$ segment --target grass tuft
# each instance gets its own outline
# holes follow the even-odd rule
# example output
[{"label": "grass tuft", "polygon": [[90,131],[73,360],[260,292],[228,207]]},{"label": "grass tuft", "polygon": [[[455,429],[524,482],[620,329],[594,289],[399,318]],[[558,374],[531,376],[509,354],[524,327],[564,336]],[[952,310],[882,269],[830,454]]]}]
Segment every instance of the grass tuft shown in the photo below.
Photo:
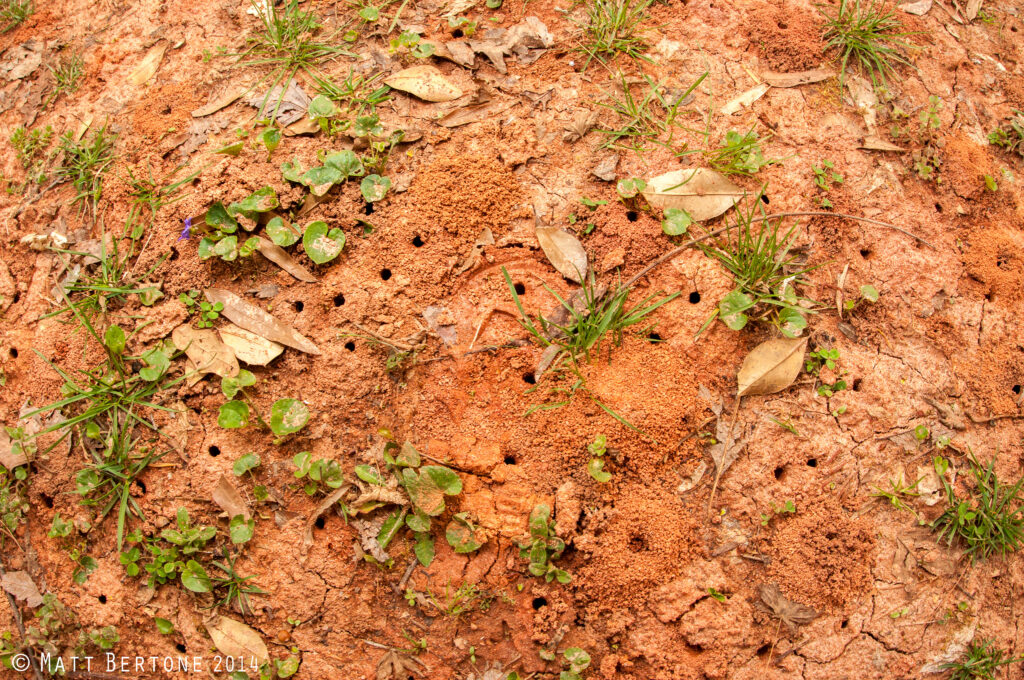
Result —
[{"label": "grass tuft", "polygon": [[680,155],[686,152],[675,152],[672,145],[680,108],[690,95],[707,76],[706,71],[686,90],[680,93],[671,93],[644,73],[643,78],[648,90],[640,97],[634,95],[631,84],[625,75],[619,74],[619,86],[623,94],[621,99],[609,95],[609,102],[599,102],[600,105],[611,110],[618,116],[619,124],[616,129],[598,129],[606,138],[602,148],[625,148],[641,154],[648,142],[663,146]]},{"label": "grass tuft", "polygon": [[11,31],[19,25],[34,12],[34,4],[33,0],[0,0],[0,33],[5,33]]},{"label": "grass tuft", "polygon": [[97,204],[102,194],[103,176],[114,159],[113,148],[117,135],[108,131],[106,123],[86,140],[76,140],[73,132],[68,132],[60,137],[60,150],[63,154],[63,159],[56,171],[58,181],[71,181],[78,192],[74,199],[75,203],[91,204],[94,217]]},{"label": "grass tuft", "polygon": [[903,25],[893,10],[877,0],[871,0],[862,4],[861,0],[840,0],[837,13],[832,15],[819,8],[826,20],[823,37],[829,47],[839,52],[840,64],[840,87],[844,83],[848,68],[857,63],[868,74],[875,87],[886,86],[886,77],[894,75],[896,64],[911,65],[904,55],[905,50],[913,49],[912,45],[901,39],[911,33],[903,31]]},{"label": "grass tuft", "polygon": [[78,55],[72,55],[69,57],[60,59],[57,64],[48,67],[55,81],[54,89],[49,96],[43,106],[44,109],[63,94],[68,95],[77,91],[84,75],[84,59]]},{"label": "grass tuft", "polygon": [[654,0],[589,0],[586,5],[587,24],[584,28],[583,43],[579,49],[587,55],[583,68],[584,72],[594,58],[603,63],[605,59],[620,53],[632,58],[651,61],[642,54],[649,46],[639,34],[640,25],[648,18],[647,11]]},{"label": "grass tuft", "polygon": [[1003,649],[994,646],[994,641],[988,638],[980,643],[972,643],[966,652],[966,658],[961,661],[942,665],[942,670],[951,670],[948,680],[995,680],[998,669],[1003,666],[1018,662],[1024,661],[1024,656],[1014,658],[1008,657]]},{"label": "grass tuft", "polygon": [[932,529],[939,533],[939,541],[944,540],[951,546],[956,540],[962,542],[971,561],[984,560],[998,553],[1004,555],[1019,548],[1024,537],[1024,503],[1020,496],[1024,478],[1019,479],[1012,487],[1000,482],[994,470],[994,458],[984,467],[971,452],[968,460],[974,483],[966,497],[958,497],[945,475],[949,464],[948,460],[939,456],[934,459],[934,467],[943,485],[947,501],[947,508],[931,525]]}]

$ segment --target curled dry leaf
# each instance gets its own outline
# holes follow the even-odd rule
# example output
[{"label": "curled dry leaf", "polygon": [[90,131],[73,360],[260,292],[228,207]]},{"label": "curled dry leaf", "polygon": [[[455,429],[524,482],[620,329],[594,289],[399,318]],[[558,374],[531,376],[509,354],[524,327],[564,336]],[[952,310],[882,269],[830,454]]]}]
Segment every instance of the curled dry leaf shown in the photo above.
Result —
[{"label": "curled dry leaf", "polygon": [[382,563],[386,563],[390,558],[389,554],[382,548],[377,538],[388,516],[382,514],[370,520],[365,520],[351,519],[350,523],[358,532],[359,543],[361,548],[375,559]]},{"label": "curled dry leaf", "polygon": [[404,680],[411,677],[411,672],[422,676],[422,671],[417,667],[417,663],[422,664],[417,658],[406,655],[395,649],[389,649],[378,662],[376,671],[375,680]]},{"label": "curled dry leaf", "polygon": [[674,208],[684,210],[696,221],[705,221],[721,215],[734,205],[744,194],[744,190],[722,175],[710,169],[697,168],[669,172],[650,179],[642,193],[651,206],[661,209]]},{"label": "curled dry leaf", "polygon": [[730,115],[736,113],[742,109],[750,106],[764,95],[770,89],[770,85],[766,83],[761,83],[739,95],[726,103],[720,110],[723,115]]},{"label": "curled dry leaf", "polygon": [[28,607],[33,608],[40,606],[43,602],[43,598],[32,578],[26,571],[13,571],[11,572],[6,572],[0,580],[0,586],[18,600],[25,602]]},{"label": "curled dry leaf", "polygon": [[263,310],[247,302],[232,292],[222,289],[213,288],[205,290],[205,296],[210,303],[223,303],[221,315],[242,328],[265,338],[310,354],[319,355],[320,351],[312,342],[293,328],[281,322]]},{"label": "curled dry leaf", "polygon": [[238,100],[241,96],[247,92],[249,88],[241,85],[236,85],[229,88],[219,96],[211,101],[206,105],[191,112],[192,117],[204,117],[213,114]]},{"label": "curled dry leaf", "polygon": [[301,547],[301,554],[305,555],[313,542],[313,530],[316,520],[347,494],[351,487],[349,484],[345,484],[334,491],[321,502],[307,520],[306,526]]},{"label": "curled dry leaf", "polygon": [[780,88],[788,88],[822,81],[834,76],[836,72],[827,68],[818,68],[799,72],[784,73],[766,72],[761,74],[761,78],[770,86]]},{"label": "curled dry leaf", "polygon": [[254,658],[256,667],[270,661],[268,648],[258,633],[248,626],[240,622],[226,617],[215,615],[203,623],[216,649],[226,656],[242,659],[247,667]]},{"label": "curled dry leaf", "polygon": [[316,282],[317,280],[311,273],[293,259],[287,251],[270,241],[262,237],[258,237],[259,239],[258,251],[265,257],[276,264],[282,269],[297,279],[304,282]]},{"label": "curled dry leaf", "polygon": [[799,373],[803,364],[803,357],[808,338],[776,338],[764,342],[756,347],[746,356],[737,376],[737,397],[770,394],[783,390],[791,385]]},{"label": "curled dry leaf", "polygon": [[284,346],[229,323],[218,329],[221,339],[232,351],[239,361],[251,365],[265,366],[282,353]]},{"label": "curled dry leaf", "polygon": [[723,418],[719,417],[716,426],[716,443],[711,446],[708,451],[715,465],[715,475],[708,503],[708,511],[711,509],[717,488],[724,472],[735,462],[747,441],[746,436],[738,439],[734,436],[732,424],[727,424]]},{"label": "curled dry leaf", "polygon": [[866,150],[901,152],[906,151],[906,149],[874,135],[869,135],[864,138],[863,142],[859,148]]},{"label": "curled dry leaf", "polygon": [[132,85],[141,85],[148,81],[156,72],[162,60],[168,46],[168,42],[161,41],[152,47],[151,47],[137,68],[127,77],[127,82]]},{"label": "curled dry leaf", "polygon": [[413,95],[429,102],[438,102],[451,101],[463,95],[462,91],[450,81],[434,66],[423,64],[404,69],[396,73],[384,81],[390,87]]},{"label": "curled dry leaf", "polygon": [[251,518],[251,514],[246,503],[231,481],[226,475],[222,475],[212,494],[212,500],[231,518],[237,515],[243,515],[247,521]]},{"label": "curled dry leaf", "polygon": [[456,274],[460,274],[477,266],[482,255],[485,247],[494,245],[495,241],[490,227],[484,227],[469,254],[456,271]]},{"label": "curled dry leaf", "polygon": [[776,583],[761,584],[759,590],[760,598],[783,623],[792,628],[809,623],[818,616],[818,612],[808,606],[787,599],[781,592]]},{"label": "curled dry leaf", "polygon": [[556,270],[566,278],[580,284],[587,272],[587,255],[582,245],[577,238],[568,232],[557,227],[544,225],[536,225],[536,236],[543,251]]},{"label": "curled dry leaf", "polygon": [[196,370],[201,373],[213,373],[221,377],[234,377],[238,375],[239,369],[237,360],[231,349],[220,340],[215,331],[208,329],[193,329],[186,323],[172,330],[172,341],[177,349],[184,352],[194,365]]}]

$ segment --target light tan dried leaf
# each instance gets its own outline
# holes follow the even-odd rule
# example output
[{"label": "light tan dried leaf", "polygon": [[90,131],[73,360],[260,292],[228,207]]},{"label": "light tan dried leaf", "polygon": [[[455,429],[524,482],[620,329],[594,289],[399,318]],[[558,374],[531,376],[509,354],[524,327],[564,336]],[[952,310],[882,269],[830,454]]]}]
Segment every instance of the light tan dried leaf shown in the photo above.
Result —
[{"label": "light tan dried leaf", "polygon": [[128,76],[127,81],[129,84],[138,86],[143,84],[153,77],[159,67],[168,46],[168,42],[162,41],[150,48],[150,49],[137,68]]},{"label": "light tan dried leaf", "polygon": [[784,623],[791,628],[811,622],[818,616],[818,612],[808,606],[787,599],[781,592],[776,583],[761,584],[759,590],[760,598],[773,612]]},{"label": "light tan dried leaf", "polygon": [[320,351],[313,343],[293,328],[281,322],[263,310],[247,302],[232,292],[222,289],[212,288],[205,291],[206,299],[212,303],[221,302],[224,307],[221,315],[242,328],[265,338],[310,354],[319,355]]},{"label": "light tan dried leaf", "polygon": [[16,453],[13,451],[12,442],[5,428],[0,428],[0,465],[9,470],[13,470],[14,468],[27,463],[27,457],[21,452]]},{"label": "light tan dried leaf", "polygon": [[738,389],[737,396],[771,394],[789,387],[797,377],[803,365],[803,356],[808,338],[776,338],[764,342],[756,347],[746,356],[737,376]]},{"label": "light tan dried leaf", "polygon": [[284,346],[230,323],[218,329],[221,339],[232,351],[239,361],[251,365],[265,366],[282,353]]},{"label": "light tan dried leaf", "polygon": [[212,494],[212,499],[227,515],[229,519],[242,514],[247,521],[251,518],[251,514],[246,503],[228,476],[222,475]]},{"label": "light tan dried leaf", "polygon": [[737,96],[728,102],[721,108],[720,112],[725,115],[730,115],[750,106],[759,99],[772,87],[766,83],[761,83]]},{"label": "light tan dried leaf", "polygon": [[352,507],[357,509],[368,503],[391,504],[405,506],[409,504],[409,500],[406,494],[394,486],[390,487],[375,485],[371,485],[368,489],[364,490],[356,499],[349,504]]},{"label": "light tan dried leaf", "polygon": [[592,170],[592,174],[601,180],[609,182],[615,181],[616,177],[616,169],[619,159],[618,154],[613,154],[601,160]]},{"label": "light tan dried leaf", "polygon": [[744,194],[744,190],[722,175],[710,169],[697,168],[668,172],[648,180],[643,195],[652,206],[660,209],[675,208],[685,210],[696,221],[705,221],[721,215],[734,205]]},{"label": "light tan dried leaf", "polygon": [[931,8],[934,0],[917,0],[919,1],[898,5],[899,9],[909,14],[918,16],[922,16],[928,12]]},{"label": "light tan dried leaf", "polygon": [[452,111],[436,121],[440,125],[449,128],[457,127],[490,119],[495,117],[509,108],[510,104],[499,102],[490,102],[482,105],[462,107]]},{"label": "light tan dried leaf", "polygon": [[873,135],[867,135],[864,139],[860,149],[881,151],[902,152],[906,149]]},{"label": "light tan dried leaf", "polygon": [[469,254],[456,271],[456,274],[460,274],[477,266],[485,247],[494,245],[495,241],[490,227],[484,227]]},{"label": "light tan dried leaf", "polygon": [[466,41],[451,41],[444,43],[425,40],[419,44],[424,45],[434,45],[434,57],[447,60],[462,66],[470,68],[474,66],[475,60],[475,53]]},{"label": "light tan dried leaf", "polygon": [[311,273],[293,259],[288,252],[268,239],[259,236],[258,252],[265,257],[276,264],[295,278],[304,282],[316,282],[317,280]]},{"label": "light tan dried leaf", "polygon": [[969,22],[973,21],[979,14],[982,4],[982,0],[967,0],[966,9],[965,7],[966,20]]},{"label": "light tan dried leaf", "polygon": [[394,74],[383,82],[390,87],[413,95],[429,102],[438,102],[451,101],[463,95],[462,91],[445,77],[436,67],[427,64],[423,64],[404,69]]},{"label": "light tan dried leaf", "polygon": [[715,475],[708,503],[709,513],[712,506],[717,488],[723,474],[736,460],[747,442],[747,438],[743,437],[738,440],[733,436],[732,423],[727,424],[723,418],[719,418],[716,424],[715,444],[709,447],[708,451],[715,465]]},{"label": "light tan dried leaf", "polygon": [[536,225],[536,236],[543,251],[556,270],[566,278],[580,284],[587,272],[587,255],[582,245],[574,235],[557,227],[544,225]]},{"label": "light tan dried leaf", "polygon": [[790,88],[822,81],[834,76],[835,72],[831,69],[825,68],[818,68],[805,71],[785,73],[767,72],[760,74],[760,77],[768,84],[773,87],[782,88]]},{"label": "light tan dried leaf", "polygon": [[239,84],[229,88],[219,96],[204,106],[192,111],[191,116],[197,118],[207,116],[217,112],[236,101],[250,89]]},{"label": "light tan dried leaf", "polygon": [[242,660],[247,667],[254,658],[257,666],[269,662],[269,652],[259,633],[243,623],[223,616],[216,615],[204,622],[205,627],[217,650],[226,656],[234,657]]},{"label": "light tan dried leaf", "polygon": [[318,122],[307,117],[303,117],[289,125],[283,129],[283,134],[287,137],[305,135],[312,135],[318,133],[320,129]]},{"label": "light tan dried leaf", "polygon": [[193,329],[187,323],[179,326],[172,331],[172,341],[177,349],[185,352],[188,357],[194,364],[197,370],[202,373],[213,373],[221,377],[236,377],[239,371],[239,367],[235,356],[228,346],[219,339],[216,332],[210,329]]},{"label": "light tan dried leaf", "polygon": [[317,519],[333,506],[351,489],[351,485],[346,484],[337,489],[323,500],[317,507],[307,520],[306,526],[301,547],[301,554],[305,555],[313,542],[313,528]]},{"label": "light tan dried leaf", "polygon": [[405,680],[410,677],[410,673],[415,673],[422,676],[422,671],[418,668],[414,662],[417,661],[414,657],[410,657],[394,649],[389,649],[382,657],[379,661],[377,666],[375,680]]},{"label": "light tan dried leaf", "polygon": [[12,595],[18,600],[25,602],[29,607],[34,608],[40,606],[43,602],[43,598],[32,578],[26,571],[13,571],[11,572],[6,572],[0,580],[0,587]]}]

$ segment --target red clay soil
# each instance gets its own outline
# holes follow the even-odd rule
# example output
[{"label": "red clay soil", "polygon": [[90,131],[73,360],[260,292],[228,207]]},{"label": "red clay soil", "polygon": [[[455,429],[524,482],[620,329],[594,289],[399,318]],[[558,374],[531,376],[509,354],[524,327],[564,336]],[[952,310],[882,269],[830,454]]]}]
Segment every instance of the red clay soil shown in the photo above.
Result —
[{"label": "red clay soil", "polygon": [[[382,6],[380,21],[323,68],[336,81],[428,62],[466,94],[453,102],[429,103],[394,89],[378,110],[385,131],[407,130],[383,169],[393,187],[382,201],[366,203],[355,180],[337,186],[318,202],[280,173],[285,160],[316,166],[319,153],[354,146],[347,136],[287,135],[270,157],[254,136],[255,109],[240,100],[206,117],[191,114],[235,86],[257,83],[267,68],[234,64],[258,25],[246,2],[114,3],[53,0],[0,40],[0,134],[51,125],[57,135],[107,123],[118,135],[95,215],[82,210],[69,183],[24,187],[25,169],[4,141],[0,253],[2,422],[14,428],[22,411],[59,401],[64,381],[54,368],[78,375],[103,361],[103,348],[53,299],[66,257],[25,243],[56,232],[75,244],[118,235],[131,207],[129,173],[162,179],[202,171],[149,225],[131,265],[164,293],[152,307],[131,294],[93,317],[100,333],[113,323],[131,331],[127,352],[138,357],[184,323],[197,324],[178,295],[212,287],[233,291],[313,341],[319,356],[288,348],[267,366],[252,366],[251,407],[266,415],[281,397],[301,398],[311,412],[307,427],[279,442],[263,428],[219,428],[220,380],[181,381],[153,398],[165,453],[130,489],[146,519],[127,522],[150,538],[174,523],[179,507],[218,533],[199,557],[208,565],[227,547],[263,591],[243,613],[173,582],[151,589],[118,560],[116,519],[81,503],[74,476],[90,461],[81,437],[42,436],[23,485],[29,509],[0,539],[3,571],[24,572],[75,615],[51,641],[64,655],[103,654],[92,642],[74,651],[79,634],[115,625],[118,657],[215,657],[209,630],[215,612],[250,626],[277,661],[298,658],[297,678],[458,679],[553,678],[568,667],[563,651],[582,647],[592,660],[582,677],[635,679],[764,678],[920,678],[985,639],[1014,656],[1024,655],[1024,561],[1017,552],[976,562],[926,528],[946,506],[931,466],[935,455],[948,457],[959,494],[970,492],[969,450],[1010,483],[1024,475],[1024,349],[1020,319],[1024,294],[1024,161],[986,141],[1024,102],[1024,3],[987,3],[973,23],[953,20],[954,4],[936,1],[922,17],[895,8],[917,46],[875,105],[856,104],[835,78],[768,92],[727,116],[721,105],[760,84],[759,74],[836,66],[822,39],[823,15],[806,0],[688,0],[654,4],[642,29],[650,62],[621,57],[583,69],[584,5],[546,0],[488,8],[456,2],[455,13],[478,21],[476,40],[535,16],[554,37],[547,50],[506,54],[507,73],[479,53],[472,68],[449,61],[389,54],[387,28],[400,3]],[[716,148],[729,130],[758,132],[769,166],[736,182],[775,212],[831,210],[887,222],[896,229],[832,215],[788,219],[794,253],[813,267],[800,293],[820,303],[808,322],[809,349],[838,348],[838,368],[819,377],[848,387],[822,397],[819,378],[805,372],[779,394],[735,398],[737,372],[746,354],[779,331],[755,320],[739,333],[709,319],[735,283],[716,261],[690,248],[639,279],[626,304],[679,294],[618,339],[608,336],[576,370],[535,374],[544,349],[524,328],[504,272],[528,315],[550,314],[580,287],[555,271],[536,238],[537,222],[565,228],[582,242],[598,282],[614,287],[683,241],[662,233],[662,214],[642,200],[624,200],[592,170],[615,153],[617,181],[706,165],[702,155],[673,152]],[[412,442],[422,454],[457,471],[463,487],[431,525],[437,553],[428,568],[417,563],[413,531],[399,530],[383,564],[368,557],[358,522],[383,513],[346,516],[337,504],[312,522],[329,488],[308,496],[295,476],[295,454],[335,460],[351,485],[357,464],[379,464],[384,439]],[[342,255],[318,266],[296,245],[288,250],[317,280],[302,283],[259,255],[230,262],[198,258],[197,238],[179,239],[187,217],[198,224],[211,203],[239,201],[263,186],[272,186],[297,227],[319,219],[347,234]],[[678,114],[672,148],[608,149],[602,132],[623,125],[607,104],[622,93],[617,73],[646,74],[678,94],[708,73]],[[573,576],[567,585],[530,575],[520,549],[532,509],[548,504],[566,551],[553,564]],[[398,23],[437,43],[459,40],[443,2],[405,3]],[[213,492],[224,475],[236,487],[256,520],[254,539],[235,547]],[[72,53],[84,57],[82,85],[42,108],[55,82],[48,68]],[[443,532],[455,513],[467,513],[487,537],[481,549],[459,555]],[[717,419],[746,443],[712,494]],[[0,627],[19,646],[38,609],[0,597]],[[355,7],[313,0],[302,6],[323,19],[325,33],[359,26]],[[773,583],[789,605],[813,609],[813,618],[789,625],[761,595]],[[922,478],[903,512],[875,494],[893,481]],[[139,86],[127,81],[153,46],[167,47],[154,75]],[[479,104],[495,107],[476,123],[444,128],[442,116]],[[844,180],[826,192],[815,186],[812,167],[828,159]],[[596,436],[606,436],[605,484],[587,474]],[[133,671],[68,677],[186,678],[195,673]],[[929,149],[938,161],[932,180],[920,177],[911,154]],[[34,71],[11,79],[24,45],[42,57]],[[941,99],[937,130],[918,125],[930,95]],[[840,312],[865,284],[880,291],[879,301]],[[96,559],[96,570],[76,583],[73,549]],[[263,460],[253,474],[235,477],[232,465],[250,451]],[[48,536],[56,514],[76,526],[67,538]],[[1001,669],[1007,678],[1024,678],[1017,661]],[[240,156],[212,153],[241,139]],[[173,633],[160,634],[155,617],[173,622]],[[903,151],[871,150],[874,137]],[[0,668],[2,679],[34,675]]]}]

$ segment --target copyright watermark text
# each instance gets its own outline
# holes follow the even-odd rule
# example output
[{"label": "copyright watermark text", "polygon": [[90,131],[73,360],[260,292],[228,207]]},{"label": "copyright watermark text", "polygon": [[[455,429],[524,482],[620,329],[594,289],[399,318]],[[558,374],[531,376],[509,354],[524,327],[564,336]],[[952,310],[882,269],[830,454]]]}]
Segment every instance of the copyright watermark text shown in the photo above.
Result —
[{"label": "copyright watermark text", "polygon": [[109,652],[99,656],[77,656],[65,657],[43,653],[34,658],[25,653],[13,654],[9,660],[12,669],[19,672],[31,670],[35,659],[39,668],[55,673],[80,672],[99,672],[128,675],[135,675],[139,673],[201,673],[205,672],[228,673],[239,671],[249,672],[258,671],[259,663],[255,657],[235,657],[218,655],[209,657],[195,656],[125,656]]}]

